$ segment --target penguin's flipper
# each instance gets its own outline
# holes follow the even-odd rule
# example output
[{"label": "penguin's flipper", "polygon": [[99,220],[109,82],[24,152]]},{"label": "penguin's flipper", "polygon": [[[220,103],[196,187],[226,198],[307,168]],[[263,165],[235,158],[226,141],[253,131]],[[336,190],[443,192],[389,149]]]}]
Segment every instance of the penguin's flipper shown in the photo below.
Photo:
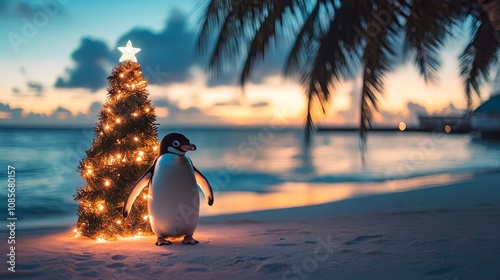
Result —
[{"label": "penguin's flipper", "polygon": [[194,173],[197,184],[199,185],[203,192],[207,201],[208,205],[210,206],[213,204],[214,198],[212,187],[204,175],[193,165]]},{"label": "penguin's flipper", "polygon": [[152,178],[153,174],[152,169],[154,170],[154,164],[136,183],[129,194],[125,202],[123,210],[123,217],[126,218],[130,212],[133,204],[136,198],[140,193],[144,187],[146,187]]}]

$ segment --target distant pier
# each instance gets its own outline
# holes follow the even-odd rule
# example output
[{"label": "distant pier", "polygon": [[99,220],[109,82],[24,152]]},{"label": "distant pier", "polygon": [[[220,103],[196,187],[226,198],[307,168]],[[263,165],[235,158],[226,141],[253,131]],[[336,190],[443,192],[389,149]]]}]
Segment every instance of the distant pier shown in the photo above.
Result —
[{"label": "distant pier", "polygon": [[[419,116],[419,126],[413,127],[408,127],[403,121],[397,126],[391,127],[387,126],[368,129],[368,131],[385,132],[441,132],[449,134],[468,134],[472,132],[472,129],[470,123],[470,118],[466,116]],[[325,126],[321,126],[316,130],[319,132],[354,132],[359,131],[359,127],[347,127]]]}]

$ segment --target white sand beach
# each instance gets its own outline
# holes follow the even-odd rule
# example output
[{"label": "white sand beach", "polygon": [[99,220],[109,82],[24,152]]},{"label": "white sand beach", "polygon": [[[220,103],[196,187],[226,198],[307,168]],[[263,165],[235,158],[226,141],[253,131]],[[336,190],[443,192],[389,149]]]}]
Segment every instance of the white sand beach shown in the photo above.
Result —
[{"label": "white sand beach", "polygon": [[[500,173],[478,174],[468,179],[442,186],[408,191],[364,196],[320,205],[207,217],[202,217],[195,236],[201,242],[197,246],[184,245],[177,239],[171,246],[154,246],[155,236],[129,238],[106,242],[71,237],[71,229],[18,230],[16,246],[16,273],[8,272],[5,263],[0,274],[0,279],[253,279],[500,279]],[[6,260],[7,244],[2,237],[1,252]]]}]

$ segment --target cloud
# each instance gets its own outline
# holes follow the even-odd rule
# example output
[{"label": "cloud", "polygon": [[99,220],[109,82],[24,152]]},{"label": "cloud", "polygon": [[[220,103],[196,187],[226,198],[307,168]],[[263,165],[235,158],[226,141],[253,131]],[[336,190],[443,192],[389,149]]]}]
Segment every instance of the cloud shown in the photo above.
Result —
[{"label": "cloud", "polygon": [[335,119],[339,119],[341,121],[345,124],[350,125],[358,125],[360,116],[359,111],[359,103],[361,96],[361,91],[362,89],[360,80],[354,80],[353,83],[353,87],[350,92],[349,95],[350,100],[348,109],[338,111],[334,117]]},{"label": "cloud", "polygon": [[[337,111],[333,116],[333,120],[338,121],[344,125],[353,126],[359,126],[360,118],[360,103],[362,88],[362,82],[360,79],[353,81],[353,86],[349,94],[350,100],[348,109]],[[389,126],[397,124],[401,121],[404,121],[408,119],[408,115],[402,112],[395,112],[382,109],[378,112],[374,110],[374,117],[372,122],[373,126]],[[408,105],[408,109],[414,116],[416,121],[417,119],[418,112],[426,112],[425,108],[417,103],[409,102]],[[381,102],[382,100],[384,97],[381,97]]]},{"label": "cloud", "polygon": [[5,15],[24,16],[24,17],[28,16],[32,16],[37,10],[37,8],[30,3],[28,2],[23,1],[19,1],[15,2],[10,0],[0,0],[0,15]]},{"label": "cloud", "polygon": [[35,92],[35,96],[39,97],[43,96],[43,94],[44,88],[42,84],[37,82],[29,81],[27,84],[28,88]]},{"label": "cloud", "polygon": [[106,79],[109,75],[109,74],[105,67],[105,62],[111,56],[107,46],[103,41],[86,38],[82,38],[79,48],[72,53],[72,58],[76,64],[74,68],[70,69],[66,69],[67,76],[66,78],[58,77],[54,87],[58,88],[86,88],[94,92],[108,84]]},{"label": "cloud", "polygon": [[266,107],[270,105],[270,103],[266,101],[259,101],[261,102],[257,102],[250,105],[250,107],[255,108],[257,108]]},{"label": "cloud", "polygon": [[[198,33],[190,28],[187,20],[188,16],[174,9],[168,17],[162,30],[154,31],[148,28],[135,28],[120,36],[115,45],[110,52],[103,41],[83,38],[81,44],[74,52],[72,57],[76,65],[71,69],[66,69],[67,77],[59,77],[54,86],[61,88],[86,88],[94,91],[107,86],[106,77],[110,74],[105,69],[104,61],[111,65],[116,65],[121,54],[117,49],[117,47],[126,45],[127,41],[131,40],[134,47],[142,49],[136,56],[142,68],[144,78],[151,84],[161,85],[186,82],[195,77],[192,69],[205,69],[209,57],[196,55],[194,48]],[[285,46],[281,48],[270,53],[262,64],[256,66],[250,80],[254,83],[262,83],[264,79],[270,75],[279,75],[288,51]],[[238,80],[239,69],[233,69],[218,77],[209,77],[206,86],[235,85]],[[242,60],[231,64],[241,65]]]},{"label": "cloud", "polygon": [[7,104],[0,103],[0,115],[3,117],[0,117],[0,121],[6,119],[18,119],[22,118],[22,112],[23,110],[19,108],[12,108]]},{"label": "cloud", "polygon": [[89,110],[89,115],[94,116],[98,116],[103,106],[103,104],[99,102],[95,102],[91,104]]},{"label": "cloud", "polygon": [[[89,105],[87,112],[83,113],[73,113],[65,107],[60,106],[49,113],[39,113],[27,112],[20,108],[13,108],[7,104],[0,103],[0,125],[12,125],[27,126],[31,127],[35,126],[46,127],[83,127],[93,127],[98,118],[103,106],[101,102],[95,102]],[[177,103],[173,102],[166,98],[162,99],[157,99],[153,102],[157,116],[157,123],[159,123],[161,128],[172,126],[176,127],[183,126],[212,125],[218,125],[228,123],[219,117],[208,115],[199,108],[195,107],[184,108],[180,108]]]},{"label": "cloud", "polygon": [[37,10],[36,8],[29,3],[25,2],[16,2],[14,8],[15,6],[15,10],[16,14],[23,16],[32,16]]},{"label": "cloud", "polygon": [[0,15],[12,16],[16,18],[23,17],[33,18],[38,11],[51,17],[53,17],[56,13],[60,13],[64,10],[62,8],[65,4],[66,1],[56,0],[27,1],[0,0]]},{"label": "cloud", "polygon": [[425,107],[415,102],[408,102],[407,105],[408,110],[410,114],[410,118],[411,117],[415,119],[418,119],[419,116],[427,116],[428,114],[428,113]]},{"label": "cloud", "polygon": [[240,106],[241,104],[239,100],[235,98],[227,101],[221,101],[217,102],[212,105],[214,107],[234,106]]},{"label": "cloud", "polygon": [[171,125],[185,125],[190,126],[204,124],[223,124],[224,122],[221,118],[205,114],[202,110],[196,107],[191,107],[184,109],[181,108],[175,103],[166,98],[162,99],[157,99],[153,101],[157,115],[157,121],[161,124],[160,127]]},{"label": "cloud", "polygon": [[212,107],[216,107],[235,106],[246,106],[252,108],[261,108],[266,107],[271,105],[269,102],[265,101],[258,101],[254,103],[248,104],[249,105],[242,104],[238,98],[233,98],[233,99],[225,101],[220,101],[213,104]]},{"label": "cloud", "polygon": [[7,125],[36,126],[42,126],[46,127],[57,126],[91,126],[97,120],[98,113],[91,111],[95,109],[96,103],[92,103],[90,112],[87,114],[81,114],[74,115],[67,109],[63,107],[59,107],[50,113],[48,114],[43,114],[30,112],[26,112],[20,108],[12,108],[7,104],[0,103],[0,124]]},{"label": "cloud", "polygon": [[11,90],[12,93],[16,96],[20,96],[24,97],[33,96],[32,92],[34,92],[34,96],[39,97],[43,97],[44,95],[45,88],[41,83],[33,81],[27,81],[26,83],[26,87],[23,89],[17,86],[14,86]]},{"label": "cloud", "polygon": [[[164,29],[158,32],[154,32],[148,29],[140,28],[133,29],[120,37],[116,47],[125,45],[128,40],[132,41],[133,45],[143,49],[137,55],[138,60],[143,70],[144,76],[150,84],[165,84],[173,82],[183,82],[191,78],[190,68],[194,66],[201,66],[201,59],[194,54],[194,46],[196,39],[196,34],[188,28],[187,16],[175,10],[171,13],[165,25]],[[119,54],[114,52],[113,61],[116,61]],[[159,75],[158,72],[167,74],[169,75]]]},{"label": "cloud", "polygon": [[[290,45],[285,43],[274,49],[270,49],[269,53],[267,53],[264,60],[258,62],[253,66],[251,74],[247,82],[251,82],[257,84],[263,83],[266,78],[270,76],[282,75],[283,70],[287,56],[290,50]],[[224,72],[219,76],[209,78],[207,82],[207,86],[212,87],[223,85],[235,85],[239,83],[241,71],[247,55],[243,55],[240,61],[232,62],[231,64],[233,68],[236,65],[240,67],[234,68]],[[203,69],[207,64],[206,60],[203,62]],[[216,43],[212,39],[213,45]]]},{"label": "cloud", "polygon": [[378,125],[385,126],[391,126],[396,124],[407,119],[407,116],[404,115],[400,112],[394,112],[386,110],[381,110],[380,113],[377,113],[378,116],[381,118],[373,123]]},{"label": "cloud", "polygon": [[457,108],[453,103],[449,103],[449,105],[441,110],[442,111],[437,111],[432,114],[439,115],[449,115],[460,116],[466,113],[466,110],[464,109]]}]

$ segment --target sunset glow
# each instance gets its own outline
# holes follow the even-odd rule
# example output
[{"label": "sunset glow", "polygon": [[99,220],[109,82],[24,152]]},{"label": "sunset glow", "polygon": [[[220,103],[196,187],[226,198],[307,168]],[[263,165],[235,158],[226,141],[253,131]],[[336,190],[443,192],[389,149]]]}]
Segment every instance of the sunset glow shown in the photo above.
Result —
[{"label": "sunset glow", "polygon": [[[40,31],[35,38],[24,44],[1,45],[3,83],[0,88],[2,92],[0,99],[0,124],[67,125],[80,125],[91,126],[98,119],[98,109],[106,99],[106,79],[108,72],[121,55],[115,46],[126,44],[127,40],[133,40],[133,48],[142,49],[134,55],[142,66],[159,123],[198,125],[263,125],[278,114],[285,116],[288,125],[299,126],[303,124],[305,115],[305,99],[303,86],[299,82],[299,77],[284,78],[280,73],[282,65],[262,66],[255,71],[258,78],[251,80],[243,89],[236,85],[237,71],[232,71],[214,82],[204,70],[206,57],[195,56],[193,48],[197,33],[195,16],[189,16],[198,3],[193,0],[176,4],[157,1],[129,5],[134,14],[134,22],[123,16],[113,16],[118,10],[110,9],[110,4],[96,1],[90,6],[71,2],[60,7],[69,17],[59,13]],[[375,117],[375,123],[397,125],[401,120],[412,123],[416,122],[415,113],[408,104],[417,104],[430,113],[438,113],[449,108],[459,110],[465,108],[465,99],[461,82],[457,74],[458,65],[457,58],[462,49],[466,38],[451,39],[443,52],[444,63],[437,84],[425,84],[410,62],[397,67],[386,79],[386,93],[382,100],[381,113]],[[357,125],[359,121],[360,78],[336,86],[331,104],[321,122],[327,125]],[[0,19],[3,23],[0,28],[3,33],[19,33],[23,23],[17,11],[10,8],[11,14]],[[133,30],[141,27],[164,42],[164,46],[152,45]],[[84,54],[95,70],[83,75],[89,69],[71,56],[78,52]],[[175,27],[177,36],[191,38],[184,43],[173,37]],[[484,85],[484,99],[489,95],[489,85]],[[104,20],[110,17],[118,19],[112,22]],[[289,50],[285,50],[277,56],[283,56]],[[42,8],[33,4],[33,10]],[[165,32],[160,35],[155,30]],[[99,19],[92,22],[89,18]]]}]

